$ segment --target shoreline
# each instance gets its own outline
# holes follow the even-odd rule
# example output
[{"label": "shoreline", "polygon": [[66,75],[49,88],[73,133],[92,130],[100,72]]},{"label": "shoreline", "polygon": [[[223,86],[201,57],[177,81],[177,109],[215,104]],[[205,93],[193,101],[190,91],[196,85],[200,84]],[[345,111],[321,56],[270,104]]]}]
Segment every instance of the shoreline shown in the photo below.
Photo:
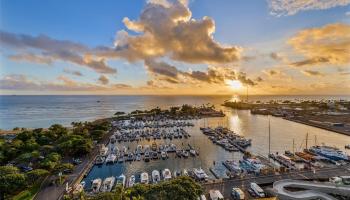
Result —
[{"label": "shoreline", "polygon": [[350,136],[350,133],[348,132],[340,131],[342,130],[333,129],[329,127],[327,127],[313,123],[308,122],[295,119],[284,117],[282,117],[283,119],[294,122],[299,123],[310,126],[322,129],[333,132],[345,135]]}]

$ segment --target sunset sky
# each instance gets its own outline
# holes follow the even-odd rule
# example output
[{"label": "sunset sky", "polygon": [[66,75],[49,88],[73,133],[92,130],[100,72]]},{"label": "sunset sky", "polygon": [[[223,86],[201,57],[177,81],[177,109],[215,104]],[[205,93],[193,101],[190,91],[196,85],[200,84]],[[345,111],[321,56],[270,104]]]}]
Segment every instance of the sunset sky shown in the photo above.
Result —
[{"label": "sunset sky", "polygon": [[42,0],[0,0],[0,94],[192,94],[244,94],[248,86],[250,94],[329,94],[350,95],[350,0],[257,0],[253,1],[241,0],[222,0],[218,1],[202,0],[151,0],[147,1],[135,0],[74,1]]}]

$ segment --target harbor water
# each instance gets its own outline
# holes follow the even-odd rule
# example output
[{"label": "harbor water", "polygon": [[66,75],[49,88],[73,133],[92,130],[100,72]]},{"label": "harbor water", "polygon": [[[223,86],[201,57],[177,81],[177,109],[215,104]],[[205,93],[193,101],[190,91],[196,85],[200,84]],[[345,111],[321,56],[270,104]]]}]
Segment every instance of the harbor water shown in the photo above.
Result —
[{"label": "harbor water", "polygon": [[[253,115],[248,110],[236,110],[219,106],[226,100],[230,100],[233,96],[0,96],[0,129],[11,129],[15,127],[28,127],[32,128],[47,127],[55,123],[60,123],[67,126],[73,121],[79,121],[92,120],[104,117],[110,117],[117,111],[129,112],[137,109],[142,110],[157,107],[166,108],[172,106],[179,106],[183,104],[200,105],[210,103],[215,105],[217,109],[222,109],[227,116],[220,118],[212,118],[196,120],[192,120],[195,126],[186,128],[191,135],[189,139],[156,140],[157,144],[174,143],[180,148],[185,147],[190,144],[199,152],[199,156],[186,158],[175,158],[175,153],[170,153],[168,160],[151,160],[150,162],[138,161],[99,166],[94,166],[86,178],[87,189],[90,185],[90,180],[97,178],[105,178],[109,176],[118,176],[123,173],[129,178],[132,174],[138,175],[143,172],[151,173],[153,169],[162,170],[167,168],[172,171],[177,170],[197,168],[201,167],[213,178],[208,168],[215,168],[221,175],[225,175],[225,169],[220,163],[225,160],[240,160],[243,154],[239,152],[229,152],[211,142],[198,128],[205,126],[215,127],[220,126],[227,127],[247,139],[252,139],[252,144],[247,150],[257,155],[267,156],[269,147],[268,130],[269,120],[271,125],[271,152],[283,152],[287,150],[293,150],[293,139],[294,141],[294,150],[298,151],[306,147],[306,135],[308,134],[308,145],[322,144],[339,147],[343,151],[345,145],[350,143],[350,137],[348,136],[271,116]],[[314,97],[302,96],[253,96],[249,99],[253,101],[259,100],[266,101],[273,99],[349,99],[349,96],[341,97],[334,97],[318,96]],[[119,143],[120,147],[125,146],[135,150],[137,143]],[[142,140],[139,144],[150,144],[154,141]]]},{"label": "harbor water", "polygon": [[[268,126],[269,120],[271,125],[271,152],[283,152],[286,150],[293,150],[293,139],[294,141],[294,150],[299,151],[306,147],[306,134],[308,134],[308,146],[324,144],[338,147],[345,151],[344,146],[350,142],[350,137],[325,130],[285,120],[281,118],[258,115],[252,115],[248,110],[234,110],[222,107],[227,117],[219,118],[210,118],[190,121],[195,125],[184,129],[192,135],[188,139],[156,140],[157,145],[162,144],[176,144],[178,148],[186,148],[189,143],[194,148],[199,152],[199,156],[186,158],[177,158],[175,153],[169,153],[169,159],[165,160],[151,160],[150,162],[138,161],[119,163],[111,165],[94,166],[86,178],[86,188],[90,187],[91,180],[98,178],[105,178],[109,176],[117,176],[124,174],[128,177],[135,175],[139,180],[139,175],[143,172],[151,173],[155,169],[161,171],[167,168],[173,171],[180,171],[184,169],[202,168],[212,179],[215,176],[210,172],[210,168],[214,168],[219,177],[226,177],[226,169],[221,163],[226,160],[234,160],[238,162],[244,155],[240,152],[228,152],[208,139],[208,137],[201,132],[199,128],[205,126],[215,127],[218,126],[228,127],[236,133],[243,136],[247,139],[252,139],[252,145],[246,149],[256,155],[267,157],[268,153]],[[125,146],[134,150],[138,144],[144,145],[146,144],[151,145],[153,141],[143,140],[139,142],[125,143],[118,143],[119,148]],[[350,154],[349,149],[346,153]]]}]

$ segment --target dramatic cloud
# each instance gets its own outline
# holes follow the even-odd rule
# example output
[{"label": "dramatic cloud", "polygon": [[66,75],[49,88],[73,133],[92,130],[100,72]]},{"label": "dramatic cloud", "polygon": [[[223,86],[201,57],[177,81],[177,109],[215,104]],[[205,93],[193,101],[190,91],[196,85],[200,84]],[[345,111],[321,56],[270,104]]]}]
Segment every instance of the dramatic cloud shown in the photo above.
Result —
[{"label": "dramatic cloud", "polygon": [[156,77],[158,81],[165,81],[169,83],[175,84],[182,83],[192,84],[200,82],[211,84],[224,84],[226,80],[240,80],[244,85],[248,85],[253,86],[257,84],[250,79],[246,77],[246,74],[242,72],[235,72],[232,68],[226,67],[219,67],[209,66],[207,71],[198,71],[198,70],[187,72],[179,70],[176,67],[164,62],[159,62],[152,60],[146,60],[145,63],[146,68],[151,74],[151,75]]},{"label": "dramatic cloud", "polygon": [[100,83],[104,85],[107,85],[109,82],[109,80],[107,76],[103,75],[101,75],[98,80],[99,82]]},{"label": "dramatic cloud", "polygon": [[83,76],[83,74],[79,71],[67,69],[64,69],[63,71],[68,74],[74,75],[77,76]]},{"label": "dramatic cloud", "polygon": [[[130,61],[145,60],[152,58],[162,57],[166,56],[172,59],[189,63],[228,63],[236,61],[240,59],[241,48],[234,46],[224,46],[220,44],[213,39],[213,34],[215,30],[215,25],[213,20],[207,16],[200,20],[196,20],[192,18],[192,14],[187,5],[179,1],[152,1],[148,2],[140,17],[137,21],[133,21],[128,18],[124,18],[123,22],[127,28],[131,31],[139,33],[134,36],[123,30],[118,32],[115,45],[117,56],[125,58]],[[104,52],[106,56],[109,51]]]},{"label": "dramatic cloud", "polygon": [[317,28],[313,28],[300,31],[295,36],[288,40],[288,44],[289,44],[293,47],[295,51],[299,53],[306,58],[303,60],[291,63],[292,66],[300,66],[321,65],[328,64],[340,66],[345,65],[349,66],[350,62],[350,25],[337,23],[339,24],[333,24],[327,25],[323,27]]},{"label": "dramatic cloud", "polygon": [[310,10],[322,10],[331,8],[339,6],[345,6],[349,4],[350,4],[350,0],[268,0],[269,5],[271,14],[276,16],[280,16],[293,15],[301,11]]},{"label": "dramatic cloud", "polygon": [[[21,34],[17,34],[0,31],[0,45],[12,48],[21,52],[16,55],[10,55],[9,58],[13,60],[25,61],[46,64],[50,64],[54,61],[65,61],[73,63],[78,65],[87,67],[99,73],[116,73],[116,69],[114,69],[107,65],[104,58],[100,58],[93,55],[94,51],[98,50],[90,49],[83,45],[69,41],[53,39],[45,35],[33,36]],[[26,53],[21,53],[24,51]]]},{"label": "dramatic cloud", "polygon": [[302,70],[301,72],[306,75],[309,76],[324,76],[326,75],[318,71],[308,70]]}]

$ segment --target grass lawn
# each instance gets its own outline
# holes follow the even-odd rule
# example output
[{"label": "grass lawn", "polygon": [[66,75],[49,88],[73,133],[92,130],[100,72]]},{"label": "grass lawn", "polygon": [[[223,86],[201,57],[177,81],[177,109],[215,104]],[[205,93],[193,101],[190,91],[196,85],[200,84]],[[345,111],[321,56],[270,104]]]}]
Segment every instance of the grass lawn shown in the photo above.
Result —
[{"label": "grass lawn", "polygon": [[40,188],[40,186],[41,182],[34,184],[32,187],[28,188],[25,190],[16,195],[11,199],[15,200],[29,200],[33,199],[35,194],[37,193]]}]

